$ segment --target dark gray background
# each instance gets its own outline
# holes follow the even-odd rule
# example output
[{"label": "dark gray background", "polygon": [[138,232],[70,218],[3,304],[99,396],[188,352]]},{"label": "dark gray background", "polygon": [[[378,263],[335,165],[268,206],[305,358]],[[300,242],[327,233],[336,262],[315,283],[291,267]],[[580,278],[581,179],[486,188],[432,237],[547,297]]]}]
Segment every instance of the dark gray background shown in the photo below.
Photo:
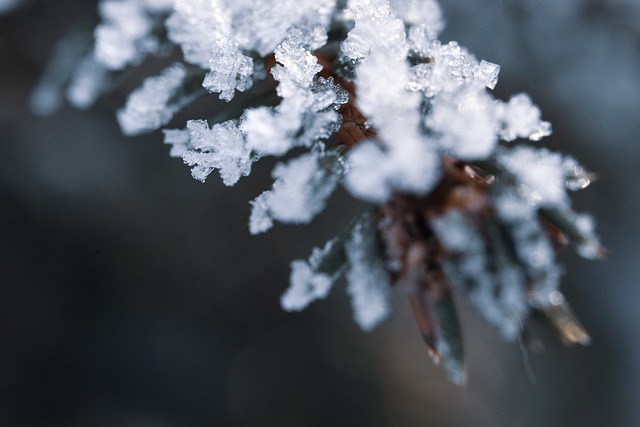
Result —
[{"label": "dark gray background", "polygon": [[[640,299],[638,249],[640,74],[640,4],[636,1],[549,1],[447,0],[442,3],[448,23],[442,40],[457,40],[482,58],[503,65],[497,96],[527,91],[554,126],[554,135],[540,144],[575,156],[602,178],[589,189],[574,196],[576,209],[594,213],[610,258],[603,262],[584,262],[568,251],[561,256],[567,268],[563,288],[592,335],[594,344],[587,348],[565,349],[550,332],[542,332],[547,351],[529,358],[537,383],[528,376],[527,362],[517,344],[506,343],[473,312],[462,310],[468,358],[469,385],[454,387],[429,360],[405,299],[397,293],[392,317],[371,334],[362,333],[353,322],[342,283],[326,300],[297,315],[281,311],[277,297],[287,285],[290,259],[306,257],[310,250],[341,230],[361,205],[338,193],[326,211],[311,226],[278,226],[264,236],[250,237],[247,230],[248,201],[270,186],[269,172],[274,162],[266,159],[233,189],[225,188],[214,175],[204,186],[192,179],[179,159],[171,159],[159,133],[137,138],[121,137],[113,112],[124,103],[126,93],[159,63],[150,61],[131,74],[123,90],[101,100],[90,112],[66,107],[48,119],[34,117],[26,110],[26,100],[55,44],[71,25],[96,20],[93,1],[34,1],[0,20],[0,426],[548,426],[636,426],[640,421]],[[223,104],[205,99],[174,121],[180,128],[186,118],[205,117]]]}]

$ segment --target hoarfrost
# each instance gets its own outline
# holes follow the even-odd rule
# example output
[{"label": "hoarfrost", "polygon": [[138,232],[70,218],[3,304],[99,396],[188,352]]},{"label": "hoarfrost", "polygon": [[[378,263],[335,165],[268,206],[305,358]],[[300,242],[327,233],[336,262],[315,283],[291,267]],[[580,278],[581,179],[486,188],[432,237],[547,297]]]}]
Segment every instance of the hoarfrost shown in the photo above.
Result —
[{"label": "hoarfrost", "polygon": [[349,10],[355,22],[354,28],[348,34],[347,38],[342,44],[342,55],[353,61],[359,61],[367,57],[372,50],[381,50],[393,57],[404,59],[408,49],[403,21],[395,16],[387,0],[350,0],[349,5]]},{"label": "hoarfrost", "polygon": [[508,151],[503,151],[499,158],[502,166],[516,177],[531,204],[543,206],[568,206],[568,200],[565,189],[566,179],[563,167],[563,158],[560,154],[551,152],[546,149],[537,149],[523,146],[514,148]]},{"label": "hoarfrost", "polygon": [[[490,247],[486,246],[476,227],[462,211],[455,209],[433,220],[434,230],[444,247],[453,254],[454,259],[445,264],[445,268],[454,285],[461,291],[467,294],[474,307],[491,323],[498,328],[505,338],[512,340],[519,336],[524,320],[528,316],[529,308],[525,287],[525,279],[514,260],[510,258],[507,244],[500,235],[499,231],[492,227],[488,230],[493,234]],[[452,263],[456,263],[457,267],[453,268]]]},{"label": "hoarfrost", "polygon": [[154,2],[148,2],[137,0],[103,0],[99,5],[99,11],[103,21],[95,30],[95,49],[94,54],[97,61],[111,70],[120,70],[128,65],[139,63],[148,53],[157,52],[160,47],[160,42],[158,36],[153,34],[155,22],[153,15],[169,12],[172,4],[172,0],[165,0]]},{"label": "hoarfrost", "polygon": [[365,331],[370,331],[374,328],[389,315],[390,311],[389,295],[390,291],[389,275],[383,262],[380,257],[374,217],[366,217],[354,227],[350,238],[345,245],[349,268],[346,274],[348,283],[347,290],[351,297],[351,301],[355,319],[358,325]]},{"label": "hoarfrost", "polygon": [[159,76],[146,78],[141,87],[131,93],[124,108],[120,109],[117,113],[117,119],[124,134],[131,136],[154,130],[168,123],[177,111],[181,110],[182,104],[174,102],[176,98],[182,91],[183,83],[187,74],[185,67],[178,62],[163,70]]},{"label": "hoarfrost", "polygon": [[[313,301],[326,298],[333,284],[342,272],[343,264],[339,262],[335,265],[326,266],[328,259],[335,255],[335,252],[341,250],[340,244],[334,239],[326,243],[322,249],[315,248],[307,261],[300,260],[296,260],[291,263],[290,287],[284,292],[281,298],[281,305],[284,310],[289,311],[299,311],[305,308]],[[322,267],[322,271],[318,270]]]},{"label": "hoarfrost", "polygon": [[247,134],[247,142],[252,149],[268,155],[282,155],[292,148],[298,146],[310,147],[317,141],[328,137],[339,128],[340,118],[337,109],[348,100],[346,91],[335,84],[332,78],[326,79],[322,77],[315,80],[315,76],[323,68],[318,63],[317,57],[313,55],[304,47],[305,41],[296,31],[292,31],[291,38],[284,41],[275,51],[275,57],[278,64],[270,71],[279,84],[276,92],[284,99],[276,108],[260,107],[246,110],[241,120],[240,128]]},{"label": "hoarfrost", "polygon": [[532,305],[539,308],[546,306],[549,302],[549,295],[558,289],[562,272],[556,263],[554,249],[548,236],[541,224],[537,219],[537,211],[528,201],[520,196],[509,191],[498,192],[494,199],[494,204],[497,215],[510,230],[514,249],[530,283],[531,289],[529,297]]},{"label": "hoarfrost", "polygon": [[253,83],[254,68],[253,63],[253,59],[241,53],[239,49],[238,44],[227,38],[221,38],[209,61],[209,71],[205,77],[203,85],[209,92],[220,92],[220,99],[227,101],[231,101],[235,94],[235,89],[242,92],[250,88]]},{"label": "hoarfrost", "polygon": [[378,134],[379,140],[361,143],[349,153],[350,171],[346,178],[346,185],[351,193],[366,200],[379,202],[385,200],[394,189],[422,195],[430,190],[439,177],[439,160],[433,146],[426,137],[419,133],[420,118],[418,113],[419,95],[407,91],[409,70],[405,60],[398,58],[388,58],[383,51],[375,51],[357,67],[357,103],[361,110],[371,121]]},{"label": "hoarfrost", "polygon": [[219,0],[176,0],[173,12],[165,23],[169,39],[181,47],[185,61],[197,65],[204,69],[210,68],[209,62],[213,50],[217,48],[220,38],[232,33],[231,19],[224,6]]},{"label": "hoarfrost", "polygon": [[203,120],[191,120],[186,123],[189,134],[189,145],[194,148],[189,149],[182,154],[183,161],[192,167],[192,176],[203,183],[213,170],[218,170],[224,184],[232,187],[241,177],[250,174],[252,162],[251,150],[247,148],[244,137],[234,121],[228,121],[218,124],[214,124],[210,129],[207,122]]},{"label": "hoarfrost", "polygon": [[267,190],[250,202],[252,208],[251,211],[249,221],[249,229],[251,234],[256,235],[268,231],[273,225],[273,219],[270,212],[270,200],[273,196],[273,192],[271,190]]},{"label": "hoarfrost", "polygon": [[418,25],[424,27],[431,39],[436,38],[440,32],[444,29],[445,24],[439,4],[434,0],[390,0],[391,5],[398,15],[406,23],[410,25]]},{"label": "hoarfrost", "polygon": [[301,260],[296,260],[291,263],[292,270],[290,279],[291,285],[281,297],[281,305],[284,310],[289,311],[300,311],[307,307],[313,301],[326,298],[332,286],[332,282],[330,277],[324,274],[315,274],[308,263]]},{"label": "hoarfrost", "polygon": [[265,231],[271,226],[273,219],[286,223],[306,223],[310,221],[324,208],[327,198],[332,194],[345,171],[345,166],[343,161],[336,152],[312,152],[291,160],[286,164],[280,163],[273,169],[272,176],[276,180],[271,190],[262,194],[252,203],[253,209],[250,222],[250,229],[253,234]]},{"label": "hoarfrost", "polygon": [[455,157],[465,160],[472,160],[485,158],[492,153],[497,143],[496,133],[497,123],[493,101],[487,93],[477,88],[469,87],[464,90],[457,91],[452,94],[442,95],[436,98],[433,102],[431,111],[425,120],[426,126],[437,134],[436,138],[441,149]]},{"label": "hoarfrost", "polygon": [[329,25],[335,8],[336,0],[263,0],[259,2],[248,0],[224,0],[225,8],[231,11],[233,25],[235,36],[243,49],[256,51],[261,57],[269,54],[288,37],[290,29],[294,27],[311,28],[318,26],[326,29]]},{"label": "hoarfrost", "polygon": [[169,153],[171,157],[179,157],[181,158],[184,153],[193,148],[190,137],[188,129],[163,129],[164,139],[164,143],[171,146],[170,153]]},{"label": "hoarfrost", "polygon": [[542,138],[551,134],[551,124],[540,119],[540,112],[537,106],[533,104],[529,96],[525,94],[519,94],[510,98],[509,102],[505,104],[499,101],[496,104],[497,111],[496,114],[501,122],[500,137],[506,141],[511,141],[519,137],[523,138],[527,138],[533,141],[538,141]]}]

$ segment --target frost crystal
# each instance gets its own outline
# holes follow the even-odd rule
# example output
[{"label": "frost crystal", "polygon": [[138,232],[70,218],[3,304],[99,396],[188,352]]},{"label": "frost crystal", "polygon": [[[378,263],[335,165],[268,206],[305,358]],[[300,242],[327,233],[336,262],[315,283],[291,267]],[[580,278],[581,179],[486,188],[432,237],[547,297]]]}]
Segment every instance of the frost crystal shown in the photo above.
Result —
[{"label": "frost crystal", "polygon": [[374,219],[370,217],[355,226],[351,235],[345,246],[349,267],[347,274],[348,285],[347,290],[351,297],[355,320],[364,331],[370,331],[389,315],[390,311],[389,295],[390,291],[389,275],[383,262],[380,257]]},{"label": "frost crystal", "polygon": [[[101,21],[94,33],[94,45],[88,45],[86,36],[70,35],[58,48],[31,100],[33,111],[50,115],[61,103],[63,93],[77,107],[86,108],[118,81],[122,70],[175,45],[181,49],[182,59],[152,77],[147,77],[116,115],[124,134],[134,135],[159,129],[196,98],[215,92],[224,101],[239,103],[235,92],[245,92],[246,105],[231,105],[214,120],[188,120],[184,129],[164,129],[164,142],[171,146],[170,156],[183,158],[194,178],[203,182],[216,169],[228,187],[250,173],[254,162],[263,157],[296,153],[272,169],[273,186],[251,201],[250,232],[255,235],[271,228],[275,222],[308,223],[324,209],[328,199],[340,183],[356,198],[373,203],[340,234],[306,260],[293,261],[290,288],[282,295],[281,304],[286,311],[299,311],[315,300],[325,298],[338,277],[345,274],[356,323],[368,332],[388,315],[391,283],[407,291],[422,334],[434,360],[441,361],[455,383],[464,381],[462,340],[452,291],[465,295],[477,310],[508,339],[518,339],[532,310],[544,312],[569,342],[586,343],[589,339],[558,290],[562,270],[555,261],[555,245],[571,241],[583,257],[598,258],[606,253],[596,237],[592,218],[571,211],[567,190],[584,189],[594,178],[572,158],[534,147],[503,144],[521,138],[537,141],[551,133],[551,124],[543,120],[538,108],[526,94],[517,94],[504,103],[491,94],[498,81],[500,65],[478,58],[454,41],[444,43],[437,39],[445,24],[437,1],[433,0],[103,0],[99,2]],[[0,10],[13,2],[0,2]]]},{"label": "frost crystal", "polygon": [[188,72],[182,64],[176,63],[164,70],[159,76],[147,78],[142,86],[136,90],[130,95],[124,108],[118,111],[117,118],[123,132],[127,135],[135,135],[154,130],[168,123],[176,112],[180,110],[182,105],[174,101],[182,91],[182,86]]},{"label": "frost crystal", "polygon": [[503,153],[500,160],[505,169],[516,176],[531,204],[547,206],[566,206],[568,202],[565,187],[566,180],[563,165],[563,159],[560,154],[551,152],[545,149],[536,149],[522,146],[515,148],[508,152]]},{"label": "frost crystal", "polygon": [[532,102],[529,96],[525,94],[519,94],[512,97],[507,104],[497,102],[497,116],[502,124],[500,132],[500,137],[506,141],[511,141],[519,137],[527,138],[533,141],[538,141],[542,138],[551,134],[551,123],[540,120],[540,111]]},{"label": "frost crystal", "polygon": [[169,11],[173,0],[150,1],[134,0],[105,0],[100,3],[99,9],[103,22],[95,29],[95,59],[110,70],[120,70],[128,65],[138,63],[147,53],[155,52],[159,49],[160,43],[158,36],[154,34],[154,16]]},{"label": "frost crystal", "polygon": [[167,135],[174,138],[174,154],[186,149],[182,155],[184,162],[192,167],[192,177],[203,182],[214,169],[218,170],[225,185],[232,186],[242,177],[250,174],[252,161],[251,150],[247,148],[243,134],[238,128],[235,122],[229,121],[214,125],[210,129],[207,122],[203,120],[191,120],[187,122],[188,142],[185,143],[181,136],[175,133],[165,134],[165,142],[167,142]]},{"label": "frost crystal", "polygon": [[219,0],[176,0],[172,14],[166,22],[169,39],[182,48],[183,55],[186,61],[199,66],[204,69],[208,69],[211,56],[214,49],[218,48],[219,41],[227,34],[231,33],[231,22],[229,14]]},{"label": "frost crystal", "polygon": [[[475,227],[464,215],[461,211],[453,210],[445,215],[436,219],[433,223],[437,235],[444,246],[458,257],[454,262],[460,265],[455,269],[452,264],[448,264],[449,273],[454,283],[463,292],[467,293],[471,301],[481,314],[491,323],[498,327],[505,338],[514,339],[518,337],[523,324],[523,320],[528,314],[529,308],[524,283],[524,277],[514,262],[509,258],[505,242],[498,238],[492,240],[493,244],[491,248],[487,248]],[[487,255],[489,250],[495,255],[491,259]]]},{"label": "frost crystal", "polygon": [[336,252],[341,252],[341,245],[334,240],[330,240],[322,249],[314,249],[308,261],[296,260],[291,263],[292,272],[291,273],[290,286],[281,297],[281,306],[287,311],[299,311],[305,308],[313,301],[326,298],[333,284],[342,272],[343,263],[332,263],[332,258],[336,256]]},{"label": "frost crystal", "polygon": [[294,31],[291,38],[286,40],[276,49],[275,58],[279,63],[270,71],[278,83],[277,92],[284,100],[275,108],[260,107],[246,110],[241,120],[240,128],[246,133],[249,146],[256,151],[271,155],[282,155],[295,146],[310,146],[319,139],[327,138],[336,130],[341,118],[336,110],[348,99],[345,91],[336,85],[332,79],[321,78],[314,80],[315,75],[322,69],[316,57],[304,47],[305,41],[299,37],[299,33]]},{"label": "frost crystal", "polygon": [[253,83],[253,78],[254,70],[252,58],[246,56],[241,53],[237,44],[229,39],[222,38],[218,43],[217,48],[209,61],[209,73],[204,77],[203,86],[211,92],[220,92],[220,98],[226,101],[230,101],[234,97],[235,89],[242,92],[250,88]]},{"label": "frost crystal", "polygon": [[272,189],[262,194],[252,203],[253,209],[250,221],[250,229],[253,234],[266,231],[272,224],[273,219],[286,223],[306,223],[312,220],[324,207],[327,199],[333,192],[345,171],[345,164],[336,152],[320,152],[306,154],[290,161],[286,164],[278,164],[273,171],[272,175],[276,181]]}]

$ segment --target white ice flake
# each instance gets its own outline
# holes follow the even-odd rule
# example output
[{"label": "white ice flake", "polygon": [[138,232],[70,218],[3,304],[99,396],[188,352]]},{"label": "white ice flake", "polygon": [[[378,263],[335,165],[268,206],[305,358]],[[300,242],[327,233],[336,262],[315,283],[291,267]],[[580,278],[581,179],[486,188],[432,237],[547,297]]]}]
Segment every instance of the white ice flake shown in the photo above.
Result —
[{"label": "white ice flake", "polygon": [[97,61],[112,70],[122,70],[125,66],[140,62],[148,53],[155,52],[160,48],[160,42],[158,36],[153,34],[154,26],[158,15],[169,12],[172,1],[164,0],[153,3],[137,0],[104,0],[98,4],[102,21],[95,31],[95,49],[94,54]]},{"label": "white ice flake", "polygon": [[[452,210],[432,221],[435,232],[443,246],[454,255],[455,269],[447,263],[447,272],[453,283],[461,292],[466,293],[474,306],[488,321],[496,326],[505,338],[512,340],[518,337],[530,309],[525,287],[525,279],[518,265],[509,257],[507,245],[499,235],[492,236],[490,247],[486,246],[472,222],[459,210]],[[487,250],[491,251],[490,258]],[[496,231],[490,229],[491,234]]]},{"label": "white ice flake", "polygon": [[436,38],[440,32],[444,29],[445,24],[439,4],[434,0],[390,0],[390,4],[397,14],[406,23],[410,25],[422,26],[427,32],[430,38]]},{"label": "white ice flake", "polygon": [[259,1],[249,0],[224,0],[226,10],[230,10],[236,39],[244,49],[255,51],[263,57],[273,52],[275,48],[287,38],[290,30],[295,27],[310,29],[319,26],[326,29],[329,25],[336,5],[336,0],[263,0]]},{"label": "white ice flake", "polygon": [[247,135],[247,143],[253,150],[270,155],[282,155],[292,148],[298,146],[310,147],[317,141],[328,137],[339,128],[340,117],[336,110],[348,100],[346,91],[334,83],[333,79],[314,78],[322,68],[318,63],[318,59],[304,47],[306,39],[294,30],[291,34],[291,38],[284,41],[275,51],[275,57],[278,64],[270,71],[279,84],[276,92],[284,99],[276,108],[260,107],[246,110],[241,120],[240,127]]},{"label": "white ice flake", "polygon": [[435,151],[435,147],[427,138],[419,133],[419,95],[406,90],[409,79],[409,68],[405,61],[394,56],[388,58],[383,50],[375,50],[357,68],[357,102],[361,110],[371,121],[378,134],[380,146],[376,146],[374,142],[361,143],[349,155],[350,171],[346,179],[347,188],[356,196],[368,200],[380,202],[386,199],[393,190],[400,190],[418,194],[424,194],[433,187],[439,176],[439,160]]},{"label": "white ice flake", "polygon": [[492,153],[497,143],[496,132],[498,123],[495,117],[495,110],[493,100],[485,91],[476,87],[467,87],[466,90],[459,90],[450,95],[441,94],[433,101],[431,113],[426,117],[425,123],[427,127],[436,133],[436,138],[441,148],[455,157],[465,160],[472,160],[485,158]]},{"label": "white ice flake", "polygon": [[225,37],[221,37],[218,41],[209,61],[209,70],[203,82],[203,86],[211,92],[221,93],[219,98],[229,102],[235,95],[235,89],[242,92],[250,88],[253,83],[254,68],[253,63],[253,59],[241,53],[237,43]]},{"label": "white ice flake", "polygon": [[[536,142],[552,131],[527,94],[517,94],[504,103],[491,94],[498,81],[500,65],[478,58],[454,41],[443,43],[437,39],[445,24],[437,0],[99,0],[100,23],[96,29],[92,48],[86,36],[72,34],[56,48],[56,55],[33,94],[30,105],[36,113],[49,114],[60,106],[64,89],[71,104],[84,109],[106,91],[127,66],[140,64],[147,56],[169,52],[170,43],[181,48],[181,60],[148,78],[131,95],[116,115],[124,134],[135,135],[156,130],[169,122],[177,112],[207,91],[230,103],[239,90],[250,106],[210,114],[235,119],[210,124],[205,120],[188,120],[184,129],[164,129],[164,142],[171,146],[170,156],[183,158],[194,178],[203,182],[215,170],[229,187],[251,172],[253,162],[265,155],[282,156],[296,148],[296,156],[276,164],[272,172],[273,186],[251,201],[250,232],[255,235],[271,228],[275,222],[308,223],[323,210],[330,195],[341,182],[354,197],[374,203],[341,234],[306,259],[291,262],[291,284],[280,299],[286,311],[302,311],[310,302],[326,297],[337,278],[345,272],[356,323],[367,332],[389,315],[390,270],[431,274],[436,264],[400,266],[401,255],[391,265],[380,258],[381,242],[392,252],[415,239],[425,239],[436,252],[435,261],[456,290],[466,295],[479,312],[508,339],[518,339],[531,308],[544,309],[555,301],[562,271],[556,262],[554,246],[541,217],[570,237],[583,257],[596,258],[604,255],[591,218],[571,211],[566,191],[584,189],[594,178],[573,159],[541,148],[498,146],[498,140],[509,142],[522,137]],[[429,205],[420,219],[398,220],[399,227],[381,232],[377,227],[397,198],[410,204],[413,196]],[[438,348],[455,380],[462,379],[456,340],[447,340],[445,322],[435,329],[442,339]],[[470,188],[472,197],[481,191],[490,210],[451,209],[468,201],[462,191]],[[464,161],[486,166],[493,175],[483,184],[470,184],[473,177]],[[432,204],[428,197],[438,183],[447,197]],[[412,223],[419,224],[419,235],[403,234]],[[446,163],[460,166],[459,174],[441,166],[443,157]],[[19,2],[0,0],[0,12]]]},{"label": "white ice flake", "polygon": [[533,104],[529,96],[525,94],[519,94],[512,97],[507,104],[497,101],[497,116],[501,122],[500,137],[506,141],[511,141],[517,138],[527,138],[533,141],[537,141],[546,136],[550,135],[552,131],[550,123],[540,119],[540,112],[537,106]]},{"label": "white ice flake", "polygon": [[194,178],[204,182],[208,175],[214,170],[218,170],[225,186],[233,186],[241,177],[250,174],[252,164],[251,151],[246,145],[244,137],[234,121],[227,121],[219,124],[215,124],[210,128],[205,120],[191,120],[186,123],[189,134],[189,143],[193,148],[185,152],[182,156],[185,163],[192,167],[192,174]]},{"label": "white ice flake", "polygon": [[390,56],[404,59],[408,50],[404,28],[404,22],[395,16],[387,0],[360,0],[356,1],[350,0],[349,8],[355,22],[355,26],[349,33],[342,45],[342,54],[351,60],[358,61],[367,57],[373,49],[382,50]]},{"label": "white ice flake", "polygon": [[231,34],[232,28],[229,14],[219,0],[176,0],[173,13],[166,22],[169,39],[181,47],[185,60],[204,69],[209,68],[209,63],[213,50],[218,47],[219,40],[227,34]]},{"label": "white ice flake", "polygon": [[390,305],[389,301],[390,287],[389,275],[384,264],[378,252],[378,242],[376,237],[375,218],[366,218],[354,227],[350,238],[345,245],[349,267],[346,275],[348,283],[347,290],[350,296],[355,319],[358,325],[365,331],[371,331],[390,314]]},{"label": "white ice flake", "polygon": [[331,278],[325,274],[314,272],[307,262],[300,260],[296,260],[291,263],[292,272],[290,278],[291,285],[281,297],[281,305],[284,310],[289,311],[300,311],[307,307],[313,301],[326,298],[333,284]]},{"label": "white ice flake", "polygon": [[344,162],[336,152],[312,152],[291,160],[287,164],[281,163],[274,168],[272,175],[275,180],[273,189],[260,195],[252,204],[253,208],[250,223],[250,230],[255,234],[265,231],[271,226],[274,219],[284,223],[308,223],[323,209],[329,196],[333,193],[345,170]]},{"label": "white ice flake", "polygon": [[183,84],[187,72],[184,66],[178,62],[162,71],[159,76],[147,78],[141,87],[131,93],[124,108],[117,111],[117,118],[124,135],[135,135],[154,130],[169,122],[175,113],[182,108],[182,104],[174,102],[176,97],[182,92]]},{"label": "white ice flake", "polygon": [[485,85],[489,89],[493,90],[498,82],[498,78],[500,69],[500,66],[497,64],[483,60],[482,59],[477,67],[474,67],[473,73],[474,77]]},{"label": "white ice flake", "polygon": [[290,286],[281,297],[281,305],[284,310],[289,311],[299,311],[304,309],[313,301],[326,298],[333,284],[341,274],[343,269],[343,265],[326,265],[329,258],[334,254],[336,250],[340,250],[339,243],[334,239],[326,243],[322,249],[315,248],[307,261],[300,260],[296,260],[291,263],[291,267]]},{"label": "white ice flake", "polygon": [[563,167],[563,156],[545,149],[537,149],[521,145],[501,154],[500,161],[505,169],[516,176],[530,203],[534,205],[547,206],[567,206],[568,202],[566,191],[566,179]]},{"label": "white ice flake", "polygon": [[267,190],[250,202],[252,208],[251,211],[249,221],[249,229],[251,234],[256,235],[268,231],[273,225],[273,218],[270,211],[270,200],[273,196],[273,190]]},{"label": "white ice flake", "polygon": [[164,144],[171,145],[170,156],[173,157],[177,157],[181,158],[184,153],[193,148],[190,137],[188,129],[163,129],[164,139]]}]

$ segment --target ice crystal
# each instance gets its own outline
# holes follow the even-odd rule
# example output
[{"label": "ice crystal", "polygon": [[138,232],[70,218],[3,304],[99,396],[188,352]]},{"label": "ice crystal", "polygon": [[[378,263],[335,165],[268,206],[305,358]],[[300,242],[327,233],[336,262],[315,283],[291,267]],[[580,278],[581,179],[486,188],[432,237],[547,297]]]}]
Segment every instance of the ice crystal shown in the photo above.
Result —
[{"label": "ice crystal", "polygon": [[[99,5],[100,19],[92,49],[78,36],[61,43],[31,101],[36,112],[50,114],[60,105],[63,92],[74,105],[84,109],[111,86],[120,70],[166,51],[165,46],[176,45],[183,59],[144,81],[116,114],[124,134],[133,135],[153,131],[167,124],[175,114],[198,97],[212,93],[231,103],[228,109],[205,120],[188,120],[184,129],[164,129],[164,139],[173,157],[181,157],[197,180],[204,181],[215,169],[229,187],[251,172],[253,163],[265,156],[283,156],[295,150],[288,159],[277,163],[272,173],[274,184],[251,202],[250,233],[262,233],[277,223],[308,223],[323,210],[329,197],[340,184],[354,197],[372,203],[340,235],[312,253],[310,259],[293,261],[290,286],[282,296],[281,305],[287,311],[299,311],[315,300],[325,298],[340,275],[345,275],[357,325],[369,331],[388,315],[390,286],[405,290],[433,360],[442,362],[453,381],[464,382],[462,340],[453,297],[454,291],[462,295],[507,339],[519,339],[532,311],[544,312],[568,342],[587,343],[589,339],[558,290],[562,271],[555,258],[556,246],[571,241],[583,257],[600,258],[605,252],[597,238],[591,217],[573,212],[566,192],[585,188],[595,178],[574,159],[542,148],[517,145],[518,137],[536,142],[551,134],[551,128],[529,96],[521,93],[504,102],[493,97],[501,66],[477,57],[456,42],[438,40],[445,23],[436,0],[103,0]],[[237,91],[248,101],[237,109]]]},{"label": "ice crystal", "polygon": [[294,159],[285,164],[279,163],[273,171],[272,175],[276,181],[272,189],[262,194],[253,205],[256,212],[252,214],[252,222],[257,221],[262,225],[251,227],[252,231],[261,232],[266,231],[265,225],[271,223],[257,219],[266,217],[287,223],[307,223],[324,208],[326,200],[337,186],[345,170],[344,162],[336,152],[320,152],[307,154]]},{"label": "ice crystal", "polygon": [[164,70],[159,76],[147,78],[142,86],[130,95],[124,108],[120,109],[116,115],[123,132],[127,135],[135,135],[154,130],[168,123],[177,111],[182,108],[182,103],[178,99],[183,90],[184,81],[187,76],[187,70],[182,64],[176,63]]},{"label": "ice crystal", "polygon": [[[214,124],[210,129],[207,122],[203,120],[189,120],[187,124],[187,130],[181,134],[175,132],[165,133],[165,142],[173,144],[172,154],[176,155],[180,153],[185,163],[192,167],[192,177],[203,182],[213,170],[218,170],[225,185],[230,186],[234,185],[241,176],[245,176],[250,173],[252,161],[251,150],[247,148],[244,136],[234,121],[228,121],[218,124]],[[184,138],[186,132],[189,136]]]},{"label": "ice crystal", "polygon": [[390,311],[389,295],[390,285],[388,274],[380,253],[380,249],[376,238],[375,221],[369,217],[362,221],[357,223],[345,245],[349,267],[346,275],[349,284],[347,290],[350,295],[355,319],[359,326],[366,331],[370,331],[389,315]]},{"label": "ice crystal", "polygon": [[236,90],[243,92],[252,86],[254,72],[253,59],[244,55],[240,52],[238,44],[229,39],[223,38],[218,41],[218,45],[215,53],[209,61],[209,73],[204,77],[203,86],[211,92],[220,92],[220,98],[226,101],[233,99]]},{"label": "ice crystal", "polygon": [[315,248],[308,260],[309,261],[296,260],[291,263],[291,285],[281,297],[281,304],[283,308],[288,311],[299,311],[305,308],[312,302],[316,300],[325,298],[328,294],[333,284],[342,272],[343,264],[331,265],[331,258],[335,256],[335,252],[341,249],[340,244],[333,240],[329,240],[322,249]]},{"label": "ice crystal", "polygon": [[154,30],[155,23],[153,16],[168,12],[172,5],[172,0],[151,1],[137,0],[104,0],[99,5],[99,11],[103,21],[95,30],[95,59],[110,70],[120,70],[131,64],[135,64],[141,61],[147,53],[155,52],[159,49],[160,41]]},{"label": "ice crystal", "polygon": [[502,124],[500,132],[500,137],[506,141],[511,141],[518,137],[527,138],[533,141],[538,141],[542,138],[551,134],[551,123],[540,120],[540,111],[532,102],[529,96],[525,94],[519,94],[512,97],[507,104],[497,102],[497,116]]}]

